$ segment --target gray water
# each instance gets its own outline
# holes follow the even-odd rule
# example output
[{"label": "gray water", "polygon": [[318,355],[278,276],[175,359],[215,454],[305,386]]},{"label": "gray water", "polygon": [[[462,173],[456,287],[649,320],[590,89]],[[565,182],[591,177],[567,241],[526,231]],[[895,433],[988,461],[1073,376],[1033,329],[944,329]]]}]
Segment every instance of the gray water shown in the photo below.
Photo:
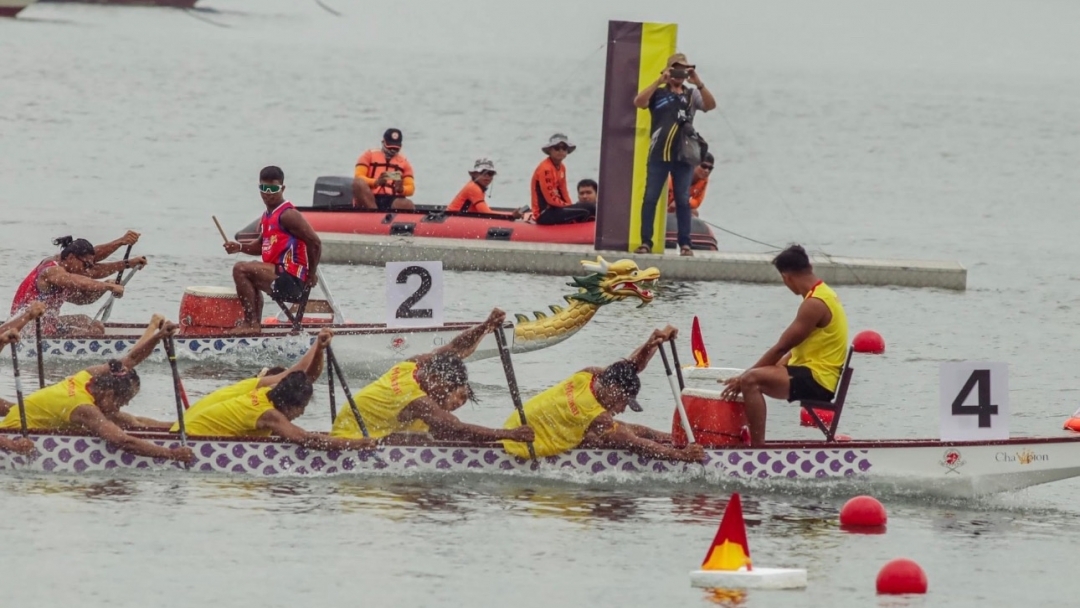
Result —
[{"label": "gray water", "polygon": [[[1080,70],[1075,63],[1080,6],[1069,2],[741,3],[551,2],[536,6],[481,0],[372,6],[326,0],[345,16],[334,17],[310,1],[203,0],[203,12],[39,4],[0,26],[0,271],[10,292],[63,233],[105,242],[131,227],[144,233],[136,252],[152,259],[114,310],[113,320],[140,322],[156,311],[173,316],[187,285],[229,285],[229,265],[209,216],[215,213],[230,233],[248,223],[261,209],[254,187],[259,167],[280,164],[293,201],[306,203],[317,175],[344,174],[389,125],[405,131],[405,152],[417,169],[419,202],[447,203],[477,156],[493,157],[500,171],[492,199],[505,206],[523,205],[540,144],[555,130],[568,132],[579,146],[569,160],[570,181],[597,175],[606,20],[678,21],[683,49],[719,100],[720,110],[697,119],[718,160],[702,217],[767,244],[797,242],[834,255],[958,260],[969,269],[968,292],[848,287],[840,289],[853,331],[873,327],[889,342],[883,357],[859,357],[842,429],[857,438],[936,436],[939,362],[972,359],[1008,362],[1013,434],[1053,435],[1076,406],[1077,282],[1076,193],[1080,184]],[[699,565],[733,487],[453,477],[389,479],[264,480],[123,472],[115,476],[3,476],[0,481],[3,593],[14,606],[326,605],[347,602],[399,606],[630,606],[727,604],[753,606],[1067,606],[1080,482],[1068,481],[978,501],[948,502],[875,493],[890,511],[888,534],[861,537],[837,530],[836,512],[854,490],[804,487],[742,491],[755,565],[808,568],[809,589],[721,598],[689,587],[686,573]],[[714,365],[743,366],[758,358],[790,320],[798,301],[780,286],[668,283],[650,307],[612,304],[569,342],[515,359],[522,391],[531,395],[585,365],[605,363],[632,352],[652,328],[700,316]],[[561,302],[566,278],[450,271],[446,285],[447,319],[481,319],[492,306],[523,313]],[[381,268],[325,267],[339,302],[355,321],[382,318]],[[929,574],[930,592],[924,599],[876,599],[873,580],[882,563],[900,555],[918,560]],[[470,366],[482,400],[461,414],[476,423],[498,425],[511,411],[500,366],[488,360]],[[664,429],[671,424],[671,400],[659,361],[644,374],[643,412],[627,419]],[[149,364],[132,412],[167,419],[174,406],[167,367]],[[249,372],[251,362],[223,361],[183,367],[188,393],[200,395]],[[770,408],[770,437],[812,438],[794,408],[777,403]],[[330,428],[323,392],[299,422],[312,430]],[[725,251],[767,251],[771,248],[720,233]],[[14,389],[5,366],[0,391],[9,398]]]}]

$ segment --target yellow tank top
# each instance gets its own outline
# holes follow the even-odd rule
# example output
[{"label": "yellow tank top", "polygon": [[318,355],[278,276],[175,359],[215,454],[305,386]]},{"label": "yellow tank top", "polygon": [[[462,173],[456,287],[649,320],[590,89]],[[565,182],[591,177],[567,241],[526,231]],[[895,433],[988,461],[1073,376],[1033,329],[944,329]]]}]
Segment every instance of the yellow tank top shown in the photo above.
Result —
[{"label": "yellow tank top", "polygon": [[829,324],[824,327],[815,328],[804,342],[792,349],[788,365],[808,367],[818,385],[835,392],[838,384],[840,371],[846,360],[848,341],[848,331],[846,315],[835,291],[823,282],[819,282],[804,298],[818,298],[827,305],[832,314]]},{"label": "yellow tank top", "polygon": [[239,382],[216,390],[206,395],[190,406],[185,415],[189,416],[210,405],[248,394],[256,389],[260,379],[258,378],[249,378]]},{"label": "yellow tank top", "polygon": [[[397,432],[414,432],[425,433],[429,431],[428,426],[422,421],[418,420],[403,422],[398,419],[400,412],[415,400],[427,396],[415,378],[417,366],[414,362],[406,361],[396,365],[377,380],[362,389],[354,395],[354,401],[372,438],[381,438]],[[332,427],[331,437],[358,438],[363,436],[351,408],[347,402],[342,405]]]},{"label": "yellow tank top", "polygon": [[[71,430],[81,426],[70,421],[71,414],[78,407],[84,405],[96,405],[93,396],[85,389],[92,376],[88,371],[82,371],[58,383],[39,390],[24,398],[24,402],[26,410],[27,428],[33,430]],[[19,407],[15,404],[0,423],[0,429],[21,429]]]},{"label": "yellow tank top", "polygon": [[[234,398],[209,404],[194,413],[194,406],[185,413],[185,427],[188,434],[200,436],[242,437],[246,436],[267,437],[271,435],[270,429],[257,429],[257,422],[262,415],[275,408],[267,395],[273,387],[264,387]],[[179,424],[174,424],[170,430],[174,432],[179,430]]]},{"label": "yellow tank top", "polygon": [[[535,431],[534,449],[538,457],[555,455],[577,447],[582,441],[588,428],[596,418],[606,411],[593,394],[591,386],[594,374],[582,371],[535,396],[524,404],[525,415],[528,423]],[[502,445],[511,454],[524,458],[529,457],[527,444],[505,440]],[[521,426],[519,415],[515,412],[506,421],[503,428],[512,429]]]}]

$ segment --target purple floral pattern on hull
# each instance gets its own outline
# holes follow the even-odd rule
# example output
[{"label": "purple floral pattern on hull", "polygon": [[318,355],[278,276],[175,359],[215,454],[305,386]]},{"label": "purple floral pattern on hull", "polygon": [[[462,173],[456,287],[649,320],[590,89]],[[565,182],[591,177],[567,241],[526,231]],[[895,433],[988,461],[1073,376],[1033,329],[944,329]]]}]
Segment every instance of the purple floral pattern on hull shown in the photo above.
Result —
[{"label": "purple floral pattern on hull", "polygon": [[[293,359],[301,357],[307,350],[314,337],[306,341],[293,336],[263,338],[180,337],[176,339],[178,358],[197,360],[232,353],[266,353],[276,358]],[[108,358],[122,355],[134,346],[135,340],[100,338],[96,339],[46,339],[42,341],[43,353],[48,357],[79,358],[83,357]],[[36,345],[32,339],[19,344],[20,356],[36,357]],[[151,356],[151,360],[165,361],[164,348],[159,346]]]},{"label": "purple floral pattern on hull", "polygon": [[[389,446],[373,452],[312,451],[292,444],[233,441],[191,440],[190,444],[196,456],[192,470],[248,474],[257,476],[361,474],[374,471],[401,472],[493,472],[534,471],[534,463],[510,455],[498,447],[417,447]],[[750,480],[844,478],[868,473],[873,467],[866,449],[827,448],[823,449],[744,450],[708,450],[704,469],[712,474]],[[183,468],[183,464],[140,456],[113,448],[96,437],[32,436],[38,453],[29,458],[0,451],[0,469],[21,469],[65,473],[110,470],[116,468]],[[567,453],[540,459],[539,469],[584,472],[590,474],[618,473],[658,474],[701,471],[701,465],[653,459],[618,450],[574,450]],[[178,446],[178,440],[156,440],[157,445]]]}]

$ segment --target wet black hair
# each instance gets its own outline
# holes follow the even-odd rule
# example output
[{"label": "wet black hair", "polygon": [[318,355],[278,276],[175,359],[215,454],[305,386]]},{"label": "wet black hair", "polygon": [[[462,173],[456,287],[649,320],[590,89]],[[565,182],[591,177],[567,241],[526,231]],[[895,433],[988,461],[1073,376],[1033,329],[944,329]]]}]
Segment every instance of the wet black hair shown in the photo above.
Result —
[{"label": "wet black hair", "polygon": [[608,386],[621,389],[630,397],[635,397],[640,390],[641,384],[636,365],[632,362],[628,360],[621,360],[610,365],[596,376],[597,380]]},{"label": "wet black hair", "polygon": [[272,389],[266,394],[275,407],[280,410],[284,408],[303,407],[307,405],[313,393],[313,386],[303,371],[294,371],[286,376]]},{"label": "wet black hair", "polygon": [[112,358],[107,364],[110,371],[93,377],[94,386],[97,391],[111,392],[116,399],[124,403],[131,401],[139,391],[141,387],[141,381],[135,369],[126,369],[121,361]]},{"label": "wet black hair", "polygon": [[268,182],[277,181],[284,182],[284,174],[282,169],[276,166],[266,166],[260,172],[260,182]]},{"label": "wet black hair", "polygon": [[438,376],[453,387],[468,386],[468,373],[464,362],[458,355],[451,353],[437,353],[430,358],[425,366],[426,370]]},{"label": "wet black hair", "polygon": [[591,187],[594,191],[598,192],[598,185],[596,181],[591,179],[583,179],[577,183],[576,189],[579,189],[583,187]]},{"label": "wet black hair", "polygon": [[714,163],[714,157],[712,153],[706,153],[703,158],[703,163],[707,162],[708,163]]},{"label": "wet black hair", "polygon": [[802,246],[797,244],[792,244],[776,256],[772,262],[779,273],[793,273],[798,274],[807,272],[811,270],[811,265],[808,254]]},{"label": "wet black hair", "polygon": [[53,244],[61,247],[60,259],[62,260],[71,255],[78,257],[95,254],[94,246],[90,242],[85,239],[75,239],[71,236],[65,236],[53,239]]}]

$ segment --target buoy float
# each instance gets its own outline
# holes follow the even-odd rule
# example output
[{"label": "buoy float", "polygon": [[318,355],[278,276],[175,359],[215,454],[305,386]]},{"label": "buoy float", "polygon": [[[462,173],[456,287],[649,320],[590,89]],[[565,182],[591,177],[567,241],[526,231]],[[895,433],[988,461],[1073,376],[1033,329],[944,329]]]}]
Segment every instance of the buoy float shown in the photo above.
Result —
[{"label": "buoy float", "polygon": [[1070,418],[1066,420],[1063,427],[1065,430],[1069,430],[1077,432],[1080,432],[1080,408],[1075,412],[1074,412]]},{"label": "buoy float", "polygon": [[852,343],[854,352],[866,354],[882,354],[885,350],[885,342],[882,336],[877,332],[870,330],[865,330],[858,333],[855,337]]},{"label": "buoy float", "polygon": [[886,563],[879,572],[876,581],[877,594],[926,594],[928,587],[928,582],[925,572],[916,562],[905,558],[899,558]]},{"label": "buoy float", "polygon": [[849,499],[840,510],[840,524],[843,529],[860,532],[878,533],[883,532],[887,521],[887,513],[881,502],[871,496],[861,495]]},{"label": "buoy float", "polygon": [[[817,427],[807,409],[803,407],[800,407],[800,422],[801,426],[810,427]],[[828,410],[814,409],[814,412],[818,415],[822,422],[827,426],[831,425],[835,414],[835,412]]]},{"label": "buoy float", "polygon": [[752,566],[745,525],[742,512],[740,494],[734,493],[727,505],[717,533],[704,559],[701,570],[689,572],[692,587],[738,589],[786,589],[805,588],[807,584],[806,569],[756,568]]}]

